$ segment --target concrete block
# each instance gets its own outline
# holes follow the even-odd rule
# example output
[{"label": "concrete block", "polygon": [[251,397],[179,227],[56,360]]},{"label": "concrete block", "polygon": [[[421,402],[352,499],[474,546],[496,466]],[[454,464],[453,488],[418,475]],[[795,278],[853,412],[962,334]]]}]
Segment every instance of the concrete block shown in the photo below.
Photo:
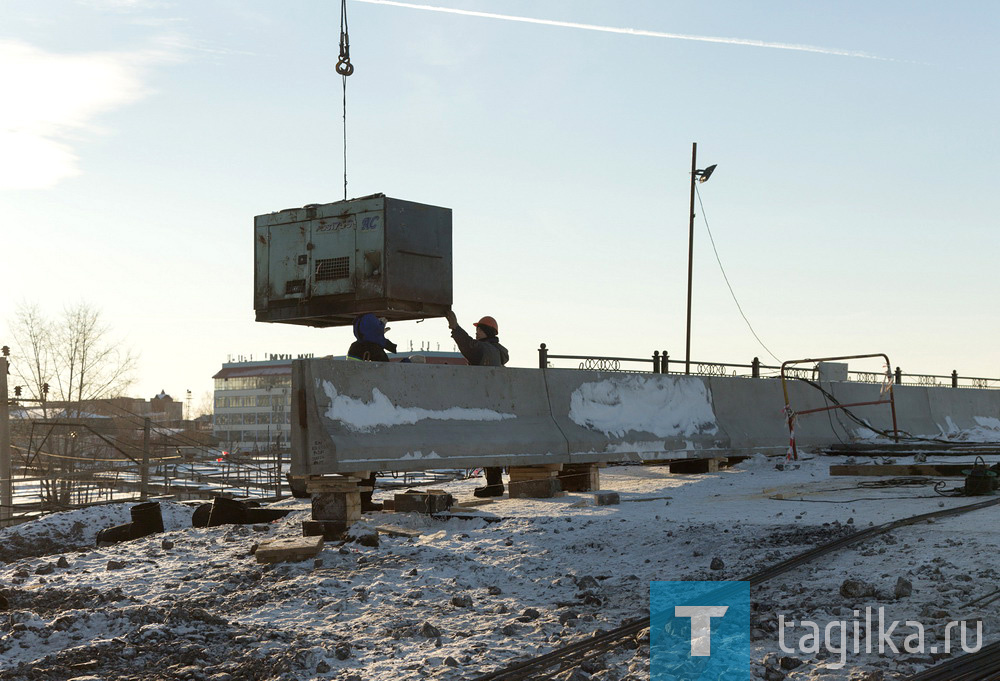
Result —
[{"label": "concrete block", "polygon": [[270,563],[288,561],[300,561],[316,556],[322,549],[324,540],[322,536],[311,536],[299,538],[285,538],[262,542],[255,553],[257,563]]},{"label": "concrete block", "polygon": [[450,494],[413,492],[394,495],[393,505],[395,512],[415,512],[428,514],[446,511],[450,509],[454,501]]},{"label": "concrete block", "polygon": [[818,362],[817,367],[820,381],[825,382],[846,382],[848,379],[848,370],[849,366],[847,363],[833,362]]},{"label": "concrete block", "polygon": [[326,540],[332,541],[341,539],[351,524],[346,522],[305,520],[302,525],[302,530],[303,536],[320,536]]},{"label": "concrete block", "polygon": [[417,530],[413,530],[392,525],[383,525],[375,528],[378,533],[394,537],[416,538],[420,536],[421,532]]},{"label": "concrete block", "polygon": [[352,492],[327,492],[314,494],[312,498],[312,520],[328,521],[353,522],[361,518],[361,507],[360,494],[356,489]]},{"label": "concrete block", "polygon": [[616,492],[603,491],[594,493],[594,501],[596,506],[617,505],[620,503],[620,495]]}]

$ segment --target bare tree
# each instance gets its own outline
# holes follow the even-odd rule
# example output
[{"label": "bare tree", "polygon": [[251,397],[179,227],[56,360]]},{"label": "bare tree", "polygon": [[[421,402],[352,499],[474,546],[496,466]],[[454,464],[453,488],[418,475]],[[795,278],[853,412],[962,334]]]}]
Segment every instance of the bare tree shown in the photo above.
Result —
[{"label": "bare tree", "polygon": [[[110,327],[104,323],[97,308],[82,302],[64,309],[62,316],[53,320],[45,316],[35,304],[21,303],[10,325],[15,351],[12,358],[13,372],[30,393],[29,399],[44,400],[43,406],[55,402],[69,420],[80,419],[87,409],[88,402],[122,395],[132,381],[137,362],[136,354],[111,337]],[[63,425],[47,427],[45,437],[47,450],[58,450],[59,456],[44,457],[44,469],[42,486],[46,500],[60,504],[67,504],[73,490],[68,474],[76,468],[75,461],[88,460],[87,449],[97,450],[105,445],[86,436],[87,428],[77,428],[62,419]],[[43,419],[49,419],[48,408],[43,411]],[[44,388],[47,384],[50,388],[47,395]]]},{"label": "bare tree", "polygon": [[214,397],[210,391],[204,391],[194,408],[190,418],[194,419],[204,415],[210,415],[214,413]]},{"label": "bare tree", "polygon": [[61,319],[55,326],[51,338],[51,353],[56,366],[55,383],[56,398],[80,406],[88,401],[121,396],[134,380],[134,373],[138,358],[130,349],[124,348],[110,337],[110,327],[103,322],[100,311],[85,302],[65,309]]},{"label": "bare tree", "polygon": [[22,302],[16,309],[15,316],[10,325],[13,341],[12,372],[18,384],[26,387],[31,398],[41,399],[44,385],[54,381],[55,367],[52,355],[52,339],[53,333],[51,323],[41,312],[36,304]]}]

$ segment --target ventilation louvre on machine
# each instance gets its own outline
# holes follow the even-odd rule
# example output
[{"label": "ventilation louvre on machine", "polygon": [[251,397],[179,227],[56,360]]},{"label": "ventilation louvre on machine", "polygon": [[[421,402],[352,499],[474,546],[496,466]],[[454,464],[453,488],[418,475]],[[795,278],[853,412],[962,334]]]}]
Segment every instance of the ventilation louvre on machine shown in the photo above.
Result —
[{"label": "ventilation louvre on machine", "polygon": [[255,285],[254,306],[257,321],[288,323],[322,327],[350,325],[357,315],[368,312],[396,321],[443,316],[452,304],[452,218],[451,209],[399,200],[378,194],[361,198],[270,213],[255,217]]}]

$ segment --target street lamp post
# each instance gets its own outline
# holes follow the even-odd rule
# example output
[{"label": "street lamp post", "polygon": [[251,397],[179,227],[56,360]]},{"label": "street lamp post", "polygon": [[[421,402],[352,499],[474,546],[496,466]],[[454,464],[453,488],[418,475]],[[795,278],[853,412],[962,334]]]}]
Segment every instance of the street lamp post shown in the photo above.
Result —
[{"label": "street lamp post", "polygon": [[696,187],[694,183],[707,181],[717,166],[713,165],[703,170],[697,170],[697,143],[692,144],[692,160],[690,182],[689,240],[688,263],[686,336],[685,369],[685,374],[690,374],[691,324],[692,294],[693,266],[693,248],[695,212],[694,208]]}]

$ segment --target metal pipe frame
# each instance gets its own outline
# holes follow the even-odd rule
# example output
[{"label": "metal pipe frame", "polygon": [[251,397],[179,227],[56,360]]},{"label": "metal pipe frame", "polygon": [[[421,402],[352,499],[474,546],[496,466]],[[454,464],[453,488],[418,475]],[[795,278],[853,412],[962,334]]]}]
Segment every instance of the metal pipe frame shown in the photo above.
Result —
[{"label": "metal pipe frame", "polygon": [[[850,407],[875,405],[889,403],[891,411],[894,441],[899,442],[896,412],[894,400],[893,381],[891,377],[891,363],[886,353],[876,353],[858,355],[790,360],[783,362],[781,366],[781,376],[782,388],[785,401],[785,412],[790,434],[790,443],[792,458],[798,460],[796,441],[794,433],[794,421],[796,416],[838,409],[846,409]],[[888,388],[889,399],[885,400],[833,405],[825,407],[797,412],[791,409],[790,400],[785,370],[789,365],[807,363],[816,363],[828,361],[874,358],[884,358],[890,377]]]}]

